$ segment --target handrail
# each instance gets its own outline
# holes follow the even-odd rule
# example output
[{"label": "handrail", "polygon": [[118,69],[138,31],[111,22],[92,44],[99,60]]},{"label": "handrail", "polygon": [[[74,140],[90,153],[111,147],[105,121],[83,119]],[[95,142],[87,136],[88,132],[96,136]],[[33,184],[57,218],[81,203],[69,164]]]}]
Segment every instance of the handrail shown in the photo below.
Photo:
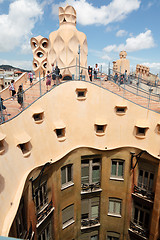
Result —
[{"label": "handrail", "polygon": [[[115,71],[110,68],[108,72],[110,73],[108,74],[103,74],[108,77],[108,80],[110,80],[114,82],[118,85],[121,85],[122,88],[125,88],[126,85],[128,89],[129,88],[133,89],[137,91],[137,95],[140,96],[144,97],[145,98],[149,98],[147,97],[146,97],[139,93],[147,94],[145,95],[147,96],[154,97],[154,99],[152,98],[153,101],[155,101],[159,102],[160,100],[160,88],[157,86],[152,86],[147,84],[147,81],[143,79],[139,78],[137,80],[137,77],[133,77],[132,75],[128,75],[122,74],[119,72]],[[144,88],[141,86],[140,85],[142,80],[145,81],[146,81],[146,84],[143,83],[145,87],[145,88]],[[154,91],[152,90],[159,91],[159,94],[151,92]],[[115,73],[117,73],[118,77],[116,79],[115,77]],[[146,88],[149,88],[148,91],[145,89]]]},{"label": "handrail", "polygon": [[[35,82],[35,83],[24,90],[24,96],[26,96],[26,99],[24,99],[24,103],[23,107],[20,112],[18,108],[19,105],[17,103],[17,108],[15,107],[10,107],[11,102],[11,98],[7,98],[2,101],[0,101],[1,110],[0,117],[0,124],[2,124],[9,121],[13,119],[20,114],[26,109],[30,106],[36,101],[43,96],[48,92],[49,92],[54,88],[69,81],[82,81],[90,83],[100,87],[106,90],[126,99],[131,102],[133,102],[138,105],[155,112],[160,113],[160,112],[154,110],[150,108],[149,103],[152,101],[160,103],[160,94],[154,95],[150,92],[149,93],[143,90],[139,89],[137,90],[139,91],[130,91],[133,89],[135,90],[135,88],[129,85],[125,84],[120,85],[119,83],[114,83],[118,88],[122,89],[124,93],[123,96],[120,94],[114,92],[102,85],[101,83],[105,83],[106,80],[104,79],[105,77],[109,79],[109,81],[114,82],[113,75],[109,75],[102,73],[100,73],[100,78],[96,80],[93,82],[91,82],[85,79],[80,75],[79,79],[75,80],[75,77],[73,80],[69,80],[61,82],[60,81],[58,75],[57,77],[57,81],[47,92],[46,90],[46,86],[44,82],[46,79],[46,77],[41,78]],[[146,99],[148,100],[148,106],[144,106],[133,101],[125,97],[125,93],[127,93],[127,92],[131,93]],[[8,113],[4,113],[3,106],[3,105],[7,105],[8,103],[7,110],[10,110],[9,115]],[[85,69],[87,71],[87,67],[80,66],[81,69]],[[69,67],[65,67],[67,68],[71,68],[76,67],[77,69],[77,65]],[[153,99],[152,100],[153,96],[159,98],[157,99]],[[31,91],[33,93],[29,95],[28,95]],[[14,109],[14,117],[12,113]],[[5,116],[9,117],[8,118],[7,120]],[[34,95],[36,91],[37,95]],[[144,97],[142,93],[146,95]],[[60,70],[64,69],[65,68],[61,68]],[[15,113],[15,108],[17,112]],[[127,87],[131,89],[127,89],[127,88]],[[13,102],[15,103],[15,101],[12,101]]]}]

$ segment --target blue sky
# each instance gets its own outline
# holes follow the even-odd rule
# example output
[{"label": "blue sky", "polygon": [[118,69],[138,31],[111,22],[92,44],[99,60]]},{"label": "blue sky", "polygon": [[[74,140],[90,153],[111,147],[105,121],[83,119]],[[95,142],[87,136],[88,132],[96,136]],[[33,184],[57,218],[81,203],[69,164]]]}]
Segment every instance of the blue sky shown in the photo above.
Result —
[{"label": "blue sky", "polygon": [[50,33],[58,29],[59,28],[58,9],[59,6],[66,6],[66,4],[72,5],[75,9],[77,13],[77,29],[85,33],[87,37],[88,47],[88,65],[93,66],[97,63],[102,66],[105,71],[109,63],[112,67],[112,61],[119,59],[119,53],[122,49],[127,51],[127,57],[130,61],[130,68],[134,71],[137,64],[143,64],[150,67],[150,72],[157,74],[160,74],[160,29],[158,25],[160,21],[160,0],[75,0],[62,1],[54,0],[0,0],[0,64],[9,64],[16,67],[21,67],[25,69],[32,69],[32,63],[33,57],[30,45],[30,38],[35,37],[39,35],[48,38]]}]

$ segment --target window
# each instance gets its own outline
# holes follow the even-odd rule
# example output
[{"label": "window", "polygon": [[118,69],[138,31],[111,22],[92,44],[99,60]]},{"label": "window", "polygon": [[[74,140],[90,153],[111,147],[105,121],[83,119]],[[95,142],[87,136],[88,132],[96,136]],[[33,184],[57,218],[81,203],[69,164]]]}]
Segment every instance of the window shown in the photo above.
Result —
[{"label": "window", "polygon": [[76,91],[77,95],[77,99],[80,100],[85,100],[86,98],[87,89],[85,88],[77,88]]},{"label": "window", "polygon": [[125,106],[116,106],[115,109],[116,109],[116,113],[119,115],[124,115],[126,113],[127,109],[127,107]]},{"label": "window", "polygon": [[95,236],[91,236],[91,240],[98,240],[98,235],[93,235]]},{"label": "window", "polygon": [[136,137],[143,138],[144,138],[148,129],[148,127],[140,127],[136,126]]},{"label": "window", "polygon": [[66,166],[65,166],[61,168],[61,182],[62,186],[70,185],[72,182],[73,184],[72,180],[73,182],[72,177],[73,179],[72,174],[72,170],[73,168],[71,164]]},{"label": "window", "polygon": [[119,199],[113,198],[109,198],[109,209],[108,214],[111,215],[117,216],[121,216],[121,200]]},{"label": "window", "polygon": [[138,187],[139,187],[146,190],[151,191],[153,190],[154,174],[151,172],[144,170],[140,169],[139,171],[138,182]]},{"label": "window", "polygon": [[65,136],[65,128],[58,128],[60,129],[55,129],[56,134],[58,138],[60,138]]},{"label": "window", "polygon": [[39,112],[41,113],[37,113],[33,114],[33,118],[36,123],[41,123],[43,120],[44,116],[44,112]]},{"label": "window", "polygon": [[30,153],[32,147],[30,141],[29,142],[23,143],[18,144],[18,146],[21,150],[24,155],[24,156],[28,156]]},{"label": "window", "polygon": [[[95,198],[86,199],[82,199],[81,204],[81,214],[82,226],[87,226],[93,224],[93,225],[98,223],[99,221],[98,222],[99,216],[99,197],[93,197]],[[96,220],[92,222],[91,222],[88,220]]]},{"label": "window", "polygon": [[120,234],[115,232],[107,232],[107,238],[105,239],[110,240],[119,240],[120,236]]},{"label": "window", "polygon": [[74,206],[73,204],[69,206],[62,210],[62,221],[63,227],[62,227],[63,229],[68,226],[72,224],[74,221]]},{"label": "window", "polygon": [[85,91],[78,91],[77,93],[78,97],[85,97]]},{"label": "window", "polygon": [[115,178],[119,178],[117,179],[121,178],[121,179],[123,178],[124,166],[124,161],[116,159],[114,160],[112,160],[111,173],[111,179],[112,177]]},{"label": "window", "polygon": [[45,181],[47,180],[43,181],[40,183],[40,186],[37,185],[39,185],[39,183],[36,183],[38,184],[36,185],[39,187],[35,188],[35,203],[37,212],[38,212],[45,207],[48,203],[47,185],[47,181]]},{"label": "window", "polygon": [[100,135],[100,136],[105,134],[105,132],[107,124],[95,124],[95,129],[96,135]]},{"label": "window", "polygon": [[98,235],[99,237],[98,230],[93,230],[92,228],[92,231],[82,231],[81,233],[80,240],[98,240],[99,239]]},{"label": "window", "polygon": [[151,209],[147,206],[137,203],[135,203],[133,217],[133,222],[138,225],[145,229],[148,229],[150,220],[150,213]]},{"label": "window", "polygon": [[43,240],[47,239],[48,240],[52,240],[53,239],[52,236],[52,229],[51,220],[47,225],[38,235],[38,240]]},{"label": "window", "polygon": [[81,164],[81,183],[84,184],[90,184],[100,182],[100,164],[101,158],[98,156],[92,157],[94,156],[89,156],[91,157],[82,157]]}]

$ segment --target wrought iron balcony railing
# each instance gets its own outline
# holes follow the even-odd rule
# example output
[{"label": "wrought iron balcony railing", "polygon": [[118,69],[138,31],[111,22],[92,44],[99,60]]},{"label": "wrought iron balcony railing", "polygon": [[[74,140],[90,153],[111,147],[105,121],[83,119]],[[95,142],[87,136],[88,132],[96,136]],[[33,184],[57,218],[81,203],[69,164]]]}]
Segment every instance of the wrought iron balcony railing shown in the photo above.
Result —
[{"label": "wrought iron balcony railing", "polygon": [[135,223],[131,221],[130,224],[130,228],[134,233],[139,235],[143,237],[144,238],[148,238],[149,236],[149,230],[143,228]]},{"label": "wrought iron balcony railing", "polygon": [[23,238],[23,239],[28,240],[33,240],[34,238],[34,232],[32,228],[32,224],[31,223],[29,230],[28,230]]},{"label": "wrought iron balcony railing", "polygon": [[154,193],[150,191],[143,188],[139,187],[135,185],[134,186],[134,193],[140,194],[148,199],[153,201],[154,199]]},{"label": "wrought iron balcony railing", "polygon": [[81,186],[81,188],[82,192],[86,192],[87,190],[87,192],[92,191],[90,192],[100,189],[100,182],[96,182],[98,183],[87,184],[83,183]]},{"label": "wrought iron balcony railing", "polygon": [[41,211],[37,213],[37,223],[39,223],[50,213],[51,209],[53,209],[52,199],[47,206]]},{"label": "wrought iron balcony railing", "polygon": [[81,226],[84,227],[91,227],[96,225],[99,224],[99,218],[98,217],[94,219],[85,219],[81,220]]}]

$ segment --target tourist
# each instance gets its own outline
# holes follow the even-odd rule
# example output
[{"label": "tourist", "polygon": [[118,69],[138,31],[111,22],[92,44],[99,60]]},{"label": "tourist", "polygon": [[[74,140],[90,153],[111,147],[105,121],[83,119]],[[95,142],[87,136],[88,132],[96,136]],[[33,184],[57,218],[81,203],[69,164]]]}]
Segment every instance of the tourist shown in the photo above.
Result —
[{"label": "tourist", "polygon": [[46,91],[48,91],[48,86],[52,85],[51,84],[51,78],[50,71],[47,71],[46,82],[46,87],[47,87]]},{"label": "tourist", "polygon": [[56,82],[57,84],[60,83],[59,74],[60,74],[60,70],[57,65],[55,69],[56,77]]},{"label": "tourist", "polygon": [[54,63],[52,63],[52,79],[54,84],[52,85],[56,85],[56,76]]},{"label": "tourist", "polygon": [[98,64],[95,64],[94,73],[94,79],[97,79],[97,75],[99,71]]},{"label": "tourist", "polygon": [[23,103],[24,91],[22,87],[22,85],[20,85],[17,92],[17,100],[20,105],[20,109],[23,109]]},{"label": "tourist", "polygon": [[28,75],[30,82],[30,86],[33,85],[33,74],[31,70]]},{"label": "tourist", "polygon": [[9,90],[13,93],[11,94],[12,96],[11,100],[12,100],[16,97],[15,96],[16,93],[14,80],[11,80],[11,85],[10,83]]},{"label": "tourist", "polygon": [[118,74],[116,72],[113,79],[116,84],[118,81]]},{"label": "tourist", "polygon": [[5,110],[6,112],[6,106],[3,105],[3,98],[0,98],[0,111],[1,111]]},{"label": "tourist", "polygon": [[[6,106],[3,105],[3,98],[0,98],[0,111],[1,113],[0,122],[4,122],[5,120],[5,115],[9,116],[12,114],[8,114],[7,111]],[[5,114],[2,112],[5,111]]]},{"label": "tourist", "polygon": [[88,72],[90,80],[91,82],[92,80],[92,69],[89,65],[88,70]]},{"label": "tourist", "polygon": [[124,83],[128,82],[127,81],[127,70],[125,70],[124,77]]}]

